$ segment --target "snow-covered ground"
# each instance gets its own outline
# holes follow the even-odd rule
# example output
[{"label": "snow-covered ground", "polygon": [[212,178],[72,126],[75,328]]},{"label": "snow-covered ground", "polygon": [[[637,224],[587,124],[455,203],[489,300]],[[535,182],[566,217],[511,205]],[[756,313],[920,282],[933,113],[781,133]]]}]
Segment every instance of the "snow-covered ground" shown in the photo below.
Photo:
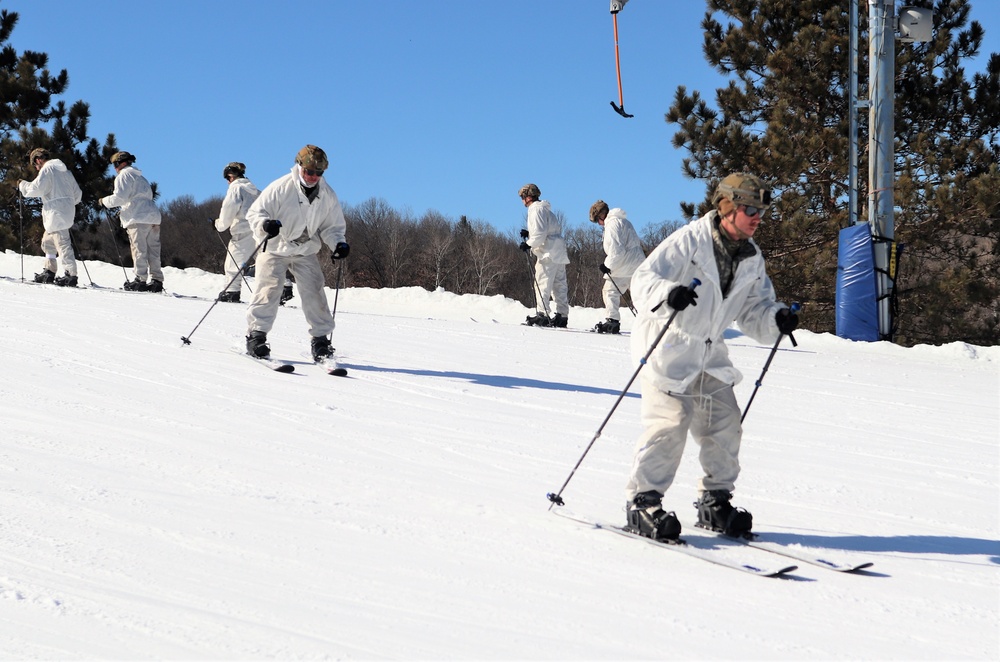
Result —
[{"label": "snow-covered ground", "polygon": [[[89,276],[106,289],[70,289],[21,283],[20,255],[0,254],[0,328],[3,374],[0,397],[0,658],[33,659],[999,659],[1000,647],[1000,349],[956,344],[910,348],[852,342],[803,330],[776,355],[746,420],[737,503],[753,511],[756,528],[784,543],[820,548],[834,558],[875,561],[871,571],[845,575],[802,564],[789,579],[757,578],[554,517],[545,493],[559,490],[632,374],[627,337],[523,327],[526,308],[507,299],[400,290],[345,289],[339,293],[334,342],[350,377],[330,377],[308,362],[308,333],[296,299],[281,311],[270,339],[274,356],[298,361],[294,375],[275,374],[234,353],[245,333],[245,304],[218,304],[191,335],[224,281],[220,275],[166,269],[167,289],[193,298],[121,292],[121,267],[88,262]],[[568,511],[612,522],[623,521],[624,485],[637,434],[639,399],[634,385],[562,494]],[[733,330],[728,344],[745,377],[736,393],[745,404],[770,350]],[[698,468],[693,444],[667,501],[691,533]],[[581,332],[603,317],[600,310],[572,309],[570,326]],[[739,547],[731,553],[759,564],[781,563],[775,555]],[[27,279],[42,267],[40,257],[25,258]]]}]

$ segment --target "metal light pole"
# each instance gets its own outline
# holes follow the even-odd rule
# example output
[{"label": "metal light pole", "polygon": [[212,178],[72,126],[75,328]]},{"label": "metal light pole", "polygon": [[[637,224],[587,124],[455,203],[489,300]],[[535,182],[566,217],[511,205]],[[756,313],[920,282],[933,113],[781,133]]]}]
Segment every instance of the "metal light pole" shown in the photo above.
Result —
[{"label": "metal light pole", "polygon": [[[855,340],[892,340],[897,248],[894,238],[894,103],[895,39],[905,42],[926,42],[932,39],[933,11],[927,8],[901,7],[897,20],[892,0],[869,0],[869,64],[868,99],[859,99],[859,0],[849,0],[850,51],[849,58],[849,102],[848,209],[849,227],[841,230],[837,288],[837,332],[839,336]],[[862,218],[859,196],[859,117],[866,109],[869,113],[868,157],[869,165],[867,219]]]},{"label": "metal light pole", "polygon": [[869,0],[869,89],[870,95],[869,118],[869,199],[868,216],[873,236],[877,285],[878,324],[880,339],[891,340],[893,325],[891,303],[893,287],[891,255],[894,251],[894,108],[895,36],[894,6],[892,0]]}]

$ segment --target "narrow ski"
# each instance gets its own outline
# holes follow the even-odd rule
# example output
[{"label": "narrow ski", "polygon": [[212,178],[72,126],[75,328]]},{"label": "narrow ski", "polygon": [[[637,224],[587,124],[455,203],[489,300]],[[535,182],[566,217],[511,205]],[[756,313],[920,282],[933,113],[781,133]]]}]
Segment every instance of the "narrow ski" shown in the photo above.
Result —
[{"label": "narrow ski", "polygon": [[293,364],[284,362],[269,358],[256,357],[241,349],[236,348],[232,348],[234,352],[256,363],[267,367],[275,372],[284,373],[293,373],[295,369]]},{"label": "narrow ski", "polygon": [[829,560],[819,553],[794,548],[778,543],[767,541],[754,534],[753,538],[737,538],[725,537],[731,540],[735,540],[750,547],[803,562],[815,566],[838,572],[854,572],[872,567],[874,562],[847,563]]},{"label": "narrow ski", "polygon": [[570,514],[560,510],[552,510],[554,514],[599,530],[607,531],[623,536],[640,540],[648,544],[673,551],[718,565],[750,574],[763,577],[779,577],[798,569],[795,565],[775,567],[764,567],[754,564],[734,560],[716,550],[705,548],[696,547],[681,539],[675,543],[656,540],[636,534],[619,526],[600,522]]}]

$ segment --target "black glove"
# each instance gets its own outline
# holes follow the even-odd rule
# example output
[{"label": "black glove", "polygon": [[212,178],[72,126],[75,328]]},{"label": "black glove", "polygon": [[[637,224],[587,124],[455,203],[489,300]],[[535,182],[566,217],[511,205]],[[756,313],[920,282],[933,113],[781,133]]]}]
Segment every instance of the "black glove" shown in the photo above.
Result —
[{"label": "black glove", "polygon": [[520,250],[527,252],[529,251],[531,247],[525,242],[521,242],[519,246]]},{"label": "black glove", "polygon": [[334,260],[342,259],[347,257],[349,253],[350,249],[349,245],[345,242],[338,242],[335,247],[331,255],[331,259]]},{"label": "black glove", "polygon": [[520,232],[520,238],[525,239],[529,237],[529,231],[525,229],[521,229]]},{"label": "black glove", "polygon": [[780,332],[785,335],[789,335],[798,327],[798,315],[787,308],[784,308],[777,311],[775,318],[777,326]]},{"label": "black glove", "polygon": [[603,263],[601,263],[599,267],[600,271],[604,274],[610,274],[611,272],[610,268],[609,268]]},{"label": "black glove", "polygon": [[273,238],[277,236],[281,227],[281,223],[280,220],[270,219],[266,219],[262,225],[262,227],[268,238]]},{"label": "black glove", "polygon": [[696,300],[698,296],[694,289],[686,286],[677,286],[668,294],[667,301],[668,305],[676,311],[682,311],[690,305],[697,305]]}]

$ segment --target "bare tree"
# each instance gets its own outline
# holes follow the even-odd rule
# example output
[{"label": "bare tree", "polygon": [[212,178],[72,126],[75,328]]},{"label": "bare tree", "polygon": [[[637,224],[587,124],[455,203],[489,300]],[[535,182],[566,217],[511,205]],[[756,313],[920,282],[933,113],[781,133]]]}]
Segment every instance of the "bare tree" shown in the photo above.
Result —
[{"label": "bare tree", "polygon": [[425,246],[422,255],[429,265],[433,281],[433,289],[444,287],[450,274],[454,271],[456,262],[453,252],[456,242],[452,223],[437,211],[428,211],[422,218],[419,225],[419,230],[425,239]]},{"label": "bare tree", "polygon": [[387,222],[385,241],[385,268],[388,278],[389,287],[398,287],[409,286],[418,284],[414,267],[414,255],[420,255],[420,237],[413,219],[401,217],[396,211],[389,215]]},{"label": "bare tree", "polygon": [[644,251],[647,255],[672,233],[687,224],[683,221],[671,221],[667,220],[659,223],[651,223],[644,226],[640,234],[640,238]]},{"label": "bare tree", "polygon": [[491,226],[480,220],[475,220],[468,224],[471,230],[466,239],[464,247],[467,261],[465,269],[468,292],[484,295],[497,293],[499,284],[512,266],[504,248],[510,242]]},{"label": "bare tree", "polygon": [[599,268],[604,259],[602,230],[598,225],[587,223],[586,227],[574,228],[565,234],[570,256],[570,263],[567,272],[571,304],[580,306],[593,307],[601,304],[602,274]]},{"label": "bare tree", "polygon": [[186,195],[177,198],[168,203],[162,211],[161,232],[163,263],[178,268],[196,267],[212,273],[222,273],[226,250],[224,244],[212,221],[217,217],[221,207],[222,198],[217,196],[197,204],[192,196]]},{"label": "bare tree", "polygon": [[370,285],[376,287],[390,287],[391,278],[387,263],[388,243],[387,239],[394,218],[399,217],[383,198],[371,198],[355,207],[347,207],[344,212],[354,248],[352,253],[354,257],[355,275],[359,280],[358,285]]}]

